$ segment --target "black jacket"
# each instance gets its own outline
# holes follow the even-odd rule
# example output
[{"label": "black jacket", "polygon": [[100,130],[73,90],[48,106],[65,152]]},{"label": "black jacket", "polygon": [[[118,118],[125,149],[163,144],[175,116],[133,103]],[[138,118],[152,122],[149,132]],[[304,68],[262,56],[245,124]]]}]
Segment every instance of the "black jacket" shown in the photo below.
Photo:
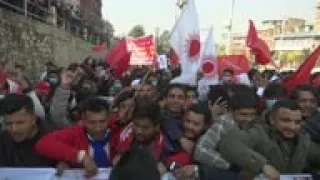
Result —
[{"label": "black jacket", "polygon": [[303,130],[310,135],[312,141],[316,142],[314,143],[320,144],[320,112],[317,112],[317,113],[310,117],[309,119],[305,120],[303,127]]},{"label": "black jacket", "polygon": [[37,142],[47,131],[43,126],[39,126],[39,130],[37,134],[32,138],[19,143],[15,142],[11,136],[7,131],[3,131],[0,135],[0,167],[50,167],[54,165],[53,162],[43,157],[36,153],[34,147]]}]

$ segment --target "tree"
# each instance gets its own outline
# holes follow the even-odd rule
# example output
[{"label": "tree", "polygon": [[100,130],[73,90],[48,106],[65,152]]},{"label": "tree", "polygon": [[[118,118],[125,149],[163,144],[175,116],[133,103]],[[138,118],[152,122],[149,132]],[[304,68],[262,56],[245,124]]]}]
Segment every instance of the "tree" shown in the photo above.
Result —
[{"label": "tree", "polygon": [[170,32],[167,30],[165,30],[165,32],[164,30],[158,39],[157,44],[157,50],[158,54],[168,54],[170,50],[170,45],[169,41],[170,37]]},{"label": "tree", "polygon": [[137,25],[135,26],[130,30],[129,35],[129,36],[133,37],[137,38],[135,37],[140,37],[145,35],[145,30],[143,26],[141,25]]}]

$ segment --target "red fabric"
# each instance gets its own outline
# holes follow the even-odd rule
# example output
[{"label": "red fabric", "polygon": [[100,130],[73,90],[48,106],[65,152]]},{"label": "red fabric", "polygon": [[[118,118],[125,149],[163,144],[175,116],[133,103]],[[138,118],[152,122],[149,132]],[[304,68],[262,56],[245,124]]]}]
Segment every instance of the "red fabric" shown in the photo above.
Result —
[{"label": "red fabric", "polygon": [[297,86],[301,84],[308,83],[310,82],[310,76],[311,72],[320,56],[320,46],[318,46],[316,50],[301,64],[297,71],[296,71],[284,82],[284,86],[288,92],[290,94],[293,89]]},{"label": "red fabric", "polygon": [[187,165],[191,165],[193,162],[193,160],[192,155],[191,155],[185,151],[180,151],[182,152],[179,152],[173,155],[166,158],[166,160],[165,160],[167,165],[169,165],[173,163],[174,162],[175,162],[180,165],[183,166]]},{"label": "red fabric", "polygon": [[[133,128],[133,123],[131,123],[125,128],[124,128],[120,135],[119,143],[115,148],[115,152],[118,154],[122,154],[129,150],[133,144],[134,136],[132,128]],[[148,147],[156,160],[160,160],[161,154],[162,156],[162,151],[164,147],[164,138],[162,134],[160,134]]]},{"label": "red fabric", "polygon": [[128,49],[131,53],[130,65],[153,65],[156,60],[156,47],[155,40],[152,34],[148,36],[144,36],[136,38],[131,37],[127,37],[126,40],[126,44]]},{"label": "red fabric", "polygon": [[108,128],[111,130],[112,134],[112,140],[110,141],[114,142],[114,144],[116,147],[118,143],[119,144],[120,135],[123,130],[126,126],[121,126],[117,123],[118,119],[118,113],[114,113],[110,115],[108,122]]},{"label": "red fabric", "polygon": [[255,55],[255,62],[261,65],[265,65],[271,62],[271,54],[269,48],[265,42],[266,41],[264,41],[258,37],[258,34],[254,24],[252,20],[250,20],[249,23],[249,29],[247,37],[247,41],[246,43],[247,45]]},{"label": "red fabric", "polygon": [[120,77],[124,72],[128,69],[130,61],[131,53],[127,50],[126,41],[127,40],[123,39],[119,41],[116,46],[107,53],[106,57],[106,61],[109,65],[114,71],[116,76]]},{"label": "red fabric", "polygon": [[103,44],[98,44],[93,46],[92,49],[93,52],[98,53],[106,49],[107,45],[107,43],[105,42],[101,43]]},{"label": "red fabric", "polygon": [[119,137],[119,141],[116,146],[115,149],[116,154],[122,154],[129,150],[131,147],[133,140],[134,137],[132,128],[133,124],[131,123],[128,125],[120,132]]},{"label": "red fabric", "polygon": [[[61,130],[56,131],[52,133],[46,135],[40,139],[36,145],[36,150],[39,154],[56,161],[61,161],[69,163],[73,167],[82,167],[82,165],[77,162],[77,158],[79,150],[84,150],[88,153],[89,148],[89,144],[85,130],[84,126],[75,126]],[[112,150],[114,146],[114,142],[110,141],[110,149]]]},{"label": "red fabric", "polygon": [[50,84],[48,82],[44,81],[38,81],[35,86],[35,89],[43,96],[48,96],[50,94],[51,90]]},{"label": "red fabric", "polygon": [[118,113],[113,113],[109,116],[108,123],[108,128],[112,131],[116,130],[118,127],[119,129],[119,127],[116,122],[117,122],[118,118]]},{"label": "red fabric", "polygon": [[170,58],[170,63],[171,65],[175,65],[179,64],[179,61],[180,63],[179,57],[173,48],[170,48],[170,55],[169,60]]},{"label": "red fabric", "polygon": [[250,69],[250,67],[249,63],[247,59],[244,55],[229,55],[225,56],[220,56],[216,59],[218,59],[219,68],[220,72],[219,70],[220,77],[225,69],[230,69],[234,71],[235,75],[239,75],[243,73],[247,73]]}]

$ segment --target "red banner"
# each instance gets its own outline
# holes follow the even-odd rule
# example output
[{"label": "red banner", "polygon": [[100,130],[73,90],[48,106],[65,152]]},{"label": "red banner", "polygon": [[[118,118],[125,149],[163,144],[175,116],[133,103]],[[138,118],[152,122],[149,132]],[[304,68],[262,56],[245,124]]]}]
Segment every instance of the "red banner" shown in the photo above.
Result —
[{"label": "red banner", "polygon": [[248,61],[246,57],[243,55],[231,55],[227,56],[220,56],[218,57],[219,69],[219,74],[221,75],[224,69],[230,69],[234,71],[235,73],[235,75],[240,75],[238,74],[246,73],[250,70],[250,66]]},{"label": "red banner", "polygon": [[131,37],[126,38],[127,44],[127,48],[129,52],[131,52],[130,66],[131,65],[151,65],[155,63],[156,57],[156,48],[154,39],[152,35],[148,36],[144,36],[139,38],[129,38]]}]

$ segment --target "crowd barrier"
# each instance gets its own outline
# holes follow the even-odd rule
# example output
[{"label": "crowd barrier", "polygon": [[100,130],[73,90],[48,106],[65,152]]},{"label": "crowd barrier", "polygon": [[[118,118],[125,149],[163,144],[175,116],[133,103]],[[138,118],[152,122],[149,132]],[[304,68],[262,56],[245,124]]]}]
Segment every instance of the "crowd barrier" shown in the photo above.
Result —
[{"label": "crowd barrier", "polygon": [[[85,179],[83,170],[79,169],[69,170],[64,171],[64,173],[59,177],[56,176],[56,170],[53,168],[0,168],[0,180],[87,180]],[[302,174],[300,175],[281,175],[281,176],[280,180],[315,180],[318,178],[314,178],[312,175],[306,174]],[[110,176],[111,168],[106,168],[108,169],[99,169],[98,174],[94,177],[89,180],[108,180],[109,176]],[[260,177],[255,178],[255,180],[262,180],[267,179],[262,176]],[[169,179],[165,177],[161,179],[163,180],[167,180]]]},{"label": "crowd barrier", "polygon": [[[57,177],[56,174],[56,170],[53,168],[0,168],[0,180],[86,180],[88,179],[84,177],[84,173],[82,169],[66,170],[62,175],[62,176]],[[89,180],[106,180],[109,178],[111,169],[99,169],[98,174],[94,177]]]}]

